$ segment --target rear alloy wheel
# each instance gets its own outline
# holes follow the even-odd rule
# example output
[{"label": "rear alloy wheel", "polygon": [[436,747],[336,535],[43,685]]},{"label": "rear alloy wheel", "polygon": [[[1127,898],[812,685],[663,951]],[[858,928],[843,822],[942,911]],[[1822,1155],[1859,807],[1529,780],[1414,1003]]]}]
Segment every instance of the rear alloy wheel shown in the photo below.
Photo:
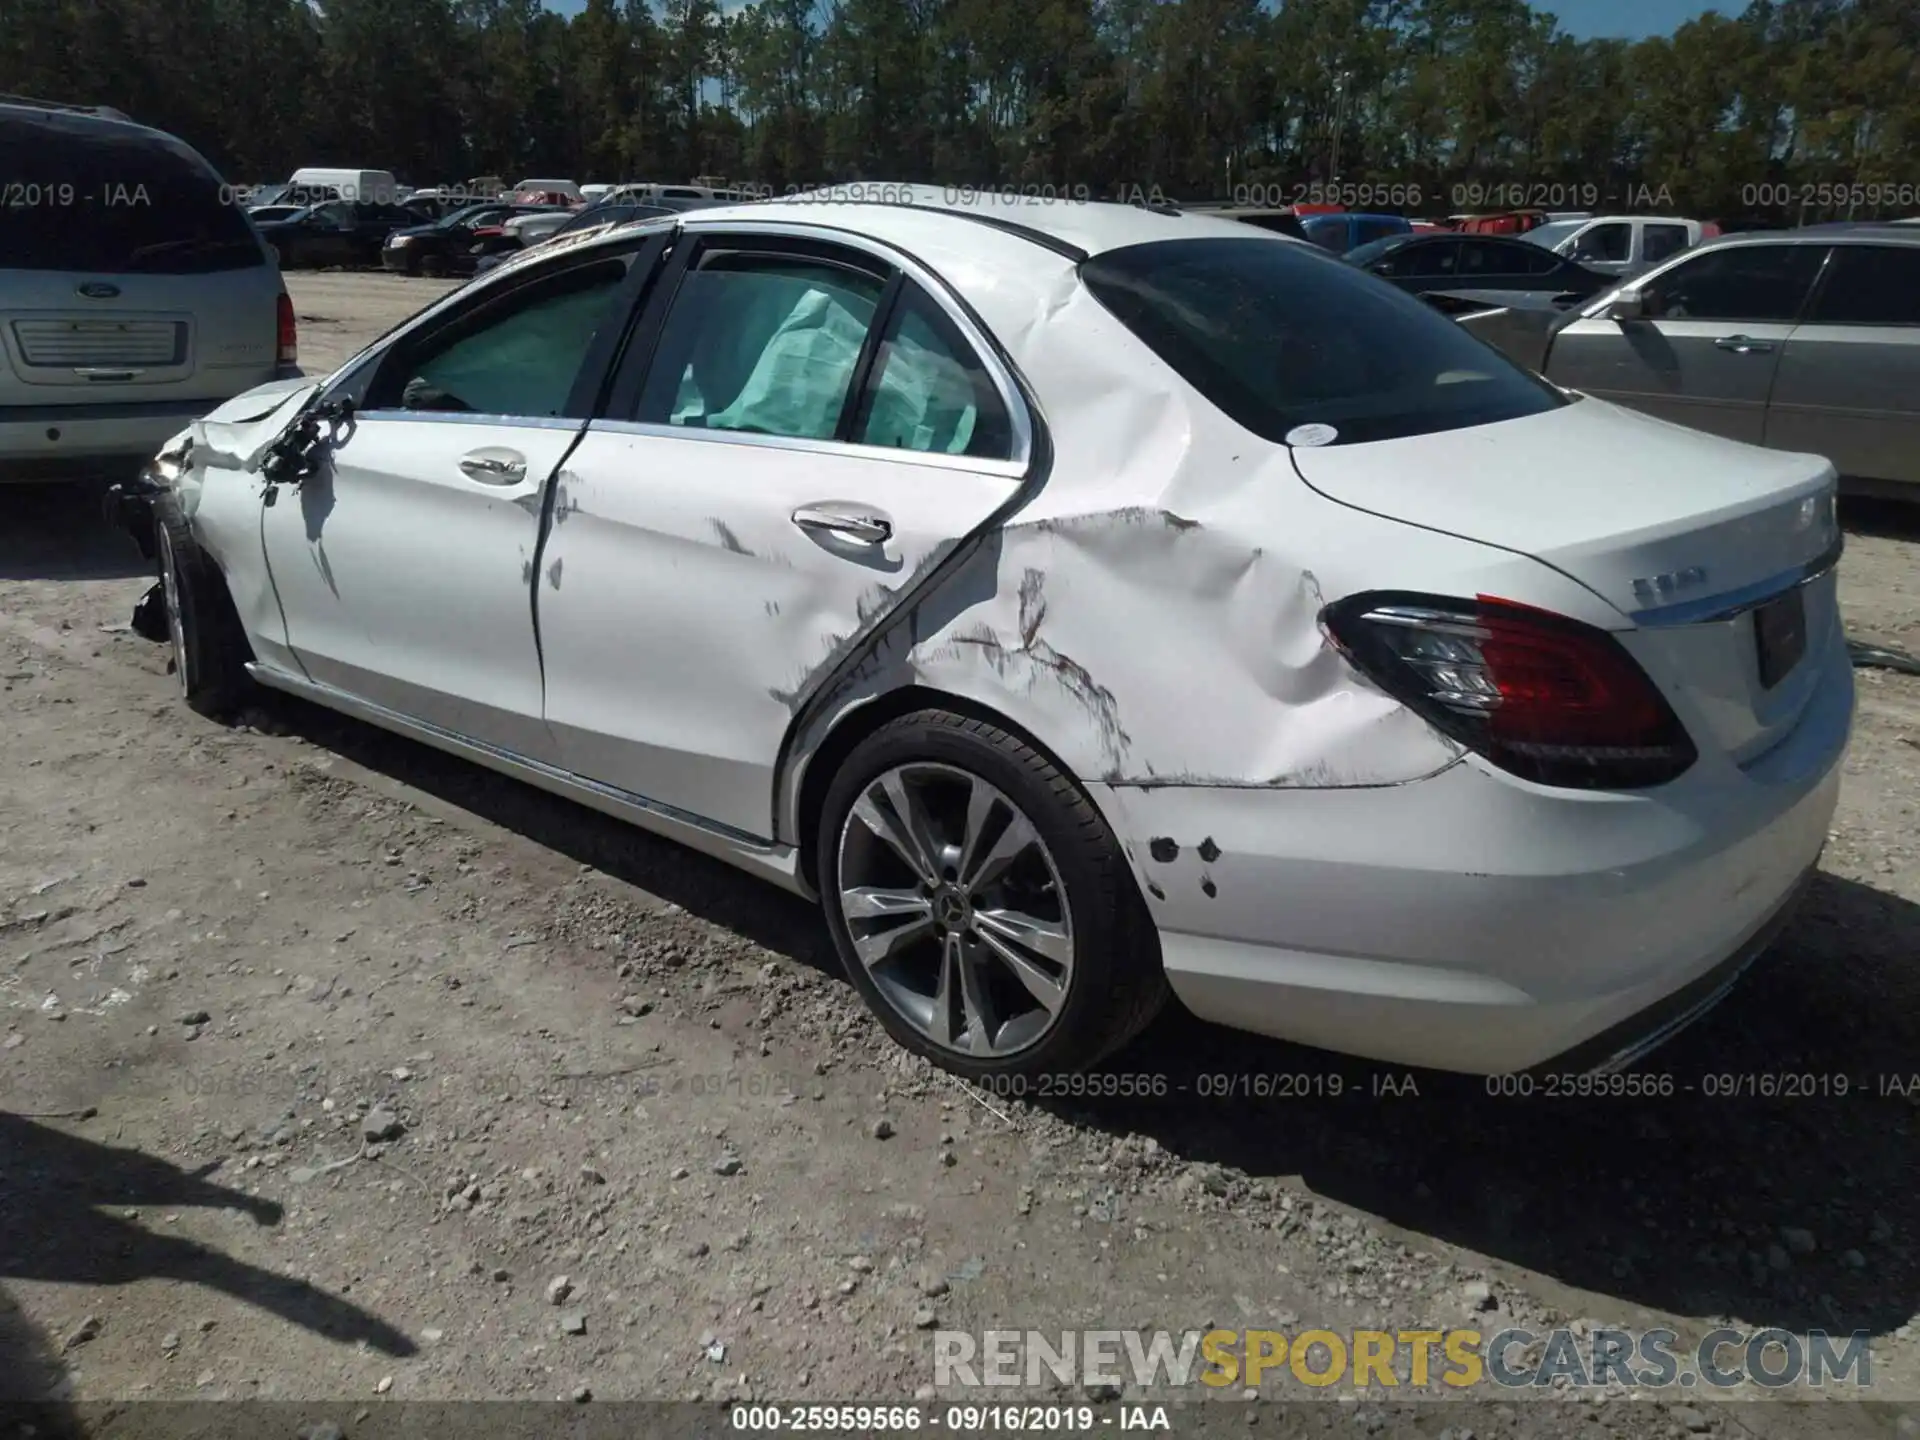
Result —
[{"label": "rear alloy wheel", "polygon": [[1032,748],[991,724],[927,710],[887,724],[856,748],[830,788],[819,838],[823,903],[849,977],[892,1035],[909,1048],[960,1074],[979,1075],[1071,1070],[1091,1065],[1139,1033],[1167,995],[1152,926],[1114,837],[1079,788]]}]

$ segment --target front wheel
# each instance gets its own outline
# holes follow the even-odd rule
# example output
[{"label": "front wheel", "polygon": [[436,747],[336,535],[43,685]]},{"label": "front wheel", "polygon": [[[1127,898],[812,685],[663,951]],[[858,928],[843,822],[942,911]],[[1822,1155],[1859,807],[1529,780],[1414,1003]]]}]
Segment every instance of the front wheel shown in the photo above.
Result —
[{"label": "front wheel", "polygon": [[911,1050],[967,1077],[1075,1071],[1090,1067],[1140,1033],[1168,998],[1155,932],[1118,844],[1090,800],[1069,777],[1020,739],[984,721],[927,709],[892,721],[858,744],[828,789],[817,842],[823,908],[848,975],[892,1037]]},{"label": "front wheel", "polygon": [[251,653],[222,575],[194,543],[186,523],[173,513],[170,505],[163,505],[155,515],[155,542],[173,669],[182,697],[197,712],[220,719],[238,708],[253,684],[245,669]]}]

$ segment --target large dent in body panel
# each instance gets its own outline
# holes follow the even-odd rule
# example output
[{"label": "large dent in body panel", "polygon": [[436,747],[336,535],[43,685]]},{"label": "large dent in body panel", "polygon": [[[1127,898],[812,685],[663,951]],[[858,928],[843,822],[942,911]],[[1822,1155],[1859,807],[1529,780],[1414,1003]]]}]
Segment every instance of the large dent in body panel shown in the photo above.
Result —
[{"label": "large dent in body panel", "polygon": [[1017,365],[1040,379],[1056,453],[1073,472],[1044,479],[1015,516],[980,540],[934,587],[887,617],[875,643],[823,696],[797,746],[802,755],[849,709],[898,686],[916,684],[975,700],[1024,726],[1083,778],[1120,786],[1347,787],[1401,784],[1432,774],[1459,760],[1461,748],[1359,677],[1320,632],[1321,587],[1305,557],[1314,547],[1290,534],[1300,500],[1319,503],[1294,474],[1287,451],[1223,424],[1097,303],[1070,269],[995,323]]},{"label": "large dent in body panel", "polygon": [[1012,717],[1056,747],[1068,736],[1076,773],[1114,785],[1341,786],[1397,784],[1432,773],[1457,759],[1460,749],[1401,705],[1360,680],[1318,630],[1321,591],[1312,571],[1195,517],[1168,509],[1129,509],[1014,523],[981,555],[995,566],[994,594],[913,645],[906,662],[916,682],[941,690],[974,691],[981,667],[992,673]]}]

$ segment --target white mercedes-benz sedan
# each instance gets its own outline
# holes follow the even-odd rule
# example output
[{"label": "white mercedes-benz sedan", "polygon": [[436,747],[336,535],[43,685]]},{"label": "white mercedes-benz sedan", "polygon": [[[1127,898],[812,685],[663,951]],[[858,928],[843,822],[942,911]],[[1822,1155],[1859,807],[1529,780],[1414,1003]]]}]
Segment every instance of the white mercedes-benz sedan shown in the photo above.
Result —
[{"label": "white mercedes-benz sedan", "polygon": [[965,1076],[1030,1075],[1089,1067],[1137,1034],[1171,993],[1203,1019],[1388,1062],[1476,1072],[1624,1066],[1713,1002],[1774,935],[1818,858],[1833,810],[1854,695],[1835,592],[1835,473],[1822,458],[1749,448],[1551,386],[1393,287],[1300,242],[1164,207],[1023,203],[917,187],[852,187],[847,194],[702,210],[532,252],[421,312],[326,379],[262,387],[190,427],[154,462],[156,541],[186,699],[215,712],[253,683],[300,695],[613,813],[820,901],[850,979],[898,1042]]}]

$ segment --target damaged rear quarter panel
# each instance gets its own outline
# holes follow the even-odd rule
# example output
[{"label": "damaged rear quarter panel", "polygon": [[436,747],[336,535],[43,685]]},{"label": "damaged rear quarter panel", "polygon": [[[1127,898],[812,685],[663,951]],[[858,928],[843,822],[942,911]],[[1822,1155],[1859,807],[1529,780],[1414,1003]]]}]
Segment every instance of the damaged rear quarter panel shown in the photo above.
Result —
[{"label": "damaged rear quarter panel", "polygon": [[[1082,780],[1100,787],[1196,786],[1318,789],[1398,785],[1436,773],[1460,759],[1461,747],[1359,676],[1325,639],[1316,621],[1323,604],[1361,590],[1398,588],[1469,597],[1491,593],[1613,627],[1622,619],[1590,592],[1529,557],[1370,514],[1326,499],[1300,481],[1286,448],[1257,438],[1214,410],[1071,280],[1040,300],[1029,316],[1001,316],[995,326],[1034,388],[1052,437],[1054,468],[1023,507],[886,627],[865,654],[828,688],[796,749],[799,754],[864,702],[905,684],[945,691],[998,712],[1036,737]],[[797,779],[782,818],[796,824]]]}]

